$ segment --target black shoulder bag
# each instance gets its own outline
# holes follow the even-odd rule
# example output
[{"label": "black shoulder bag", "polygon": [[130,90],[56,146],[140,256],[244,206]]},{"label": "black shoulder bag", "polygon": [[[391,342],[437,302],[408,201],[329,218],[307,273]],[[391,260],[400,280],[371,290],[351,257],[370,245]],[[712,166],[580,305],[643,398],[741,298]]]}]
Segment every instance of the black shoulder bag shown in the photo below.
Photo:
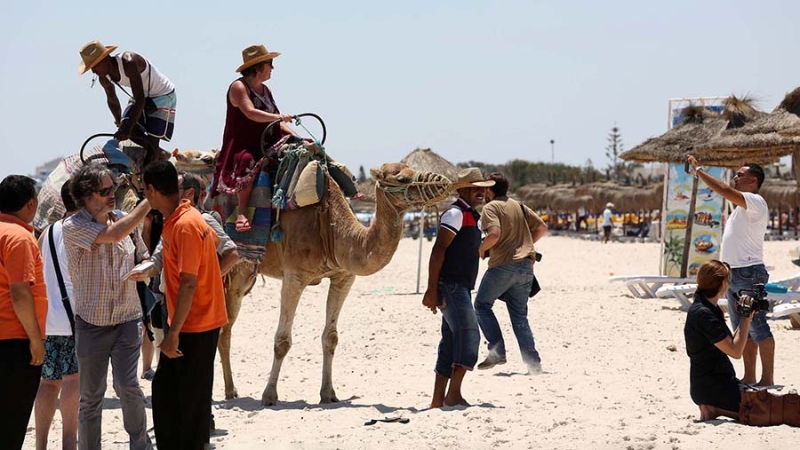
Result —
[{"label": "black shoulder bag", "polygon": [[[533,297],[541,291],[540,285],[534,273],[531,288],[529,294],[529,298]],[[526,222],[527,227],[527,215],[525,209],[525,207],[521,202],[520,205],[522,212],[523,218]],[[535,255],[535,261],[541,261],[541,255],[537,252]]]},{"label": "black shoulder bag", "polygon": [[61,271],[57,255],[57,251],[55,246],[54,239],[53,225],[51,225],[48,232],[49,247],[50,249],[52,259],[62,298],[62,302],[69,321],[73,336],[75,336],[75,323],[74,316]]},{"label": "black shoulder bag", "polygon": [[[149,322],[151,313],[158,301],[153,293],[148,286],[146,282],[142,281],[137,281],[136,284],[137,293],[139,298],[142,311],[142,320],[147,332],[148,337],[151,342],[154,342],[154,336],[151,330],[146,326]],[[134,248],[134,258],[135,266],[142,262],[138,256],[138,248],[136,244],[136,240],[134,235],[135,231],[128,235]]]}]

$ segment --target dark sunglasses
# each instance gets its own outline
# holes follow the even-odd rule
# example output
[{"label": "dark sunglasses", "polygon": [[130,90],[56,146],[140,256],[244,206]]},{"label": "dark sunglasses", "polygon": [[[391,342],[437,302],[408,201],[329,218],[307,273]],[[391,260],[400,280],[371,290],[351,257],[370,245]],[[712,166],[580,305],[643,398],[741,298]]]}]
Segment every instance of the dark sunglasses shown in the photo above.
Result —
[{"label": "dark sunglasses", "polygon": [[96,193],[102,197],[106,197],[108,196],[116,190],[116,186],[112,185],[112,186],[98,190]]},{"label": "dark sunglasses", "polygon": [[273,60],[269,60],[265,61],[265,64],[270,66],[270,67],[274,68],[274,65]]}]

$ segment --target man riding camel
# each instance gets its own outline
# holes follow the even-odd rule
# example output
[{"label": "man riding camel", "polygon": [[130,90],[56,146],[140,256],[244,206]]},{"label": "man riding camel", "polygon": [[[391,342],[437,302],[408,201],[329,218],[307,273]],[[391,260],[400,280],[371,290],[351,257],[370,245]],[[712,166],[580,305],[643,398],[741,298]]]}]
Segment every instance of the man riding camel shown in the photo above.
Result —
[{"label": "man riding camel", "polygon": [[[175,85],[146,59],[134,52],[123,52],[112,56],[111,54],[118,46],[105,46],[96,40],[88,43],[80,50],[81,60],[78,70],[81,75],[90,70],[96,75],[107,96],[107,103],[118,129],[114,137],[120,141],[130,139],[145,148],[146,154],[139,167],[144,167],[150,162],[160,159],[167,159],[170,155],[160,149],[158,140],[170,141],[173,133],[176,102]],[[122,113],[114,85],[120,88],[130,99],[125,109]],[[130,87],[130,92],[123,87]]]}]

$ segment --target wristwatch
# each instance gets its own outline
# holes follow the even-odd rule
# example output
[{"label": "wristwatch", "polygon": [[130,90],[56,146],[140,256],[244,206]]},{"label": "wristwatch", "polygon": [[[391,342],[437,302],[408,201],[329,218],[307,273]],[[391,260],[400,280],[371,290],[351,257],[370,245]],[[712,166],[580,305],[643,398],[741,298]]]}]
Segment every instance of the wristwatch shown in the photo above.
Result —
[{"label": "wristwatch", "polygon": [[704,166],[696,166],[694,174],[695,178],[697,178],[700,172],[703,171],[703,172],[705,171],[703,167]]}]

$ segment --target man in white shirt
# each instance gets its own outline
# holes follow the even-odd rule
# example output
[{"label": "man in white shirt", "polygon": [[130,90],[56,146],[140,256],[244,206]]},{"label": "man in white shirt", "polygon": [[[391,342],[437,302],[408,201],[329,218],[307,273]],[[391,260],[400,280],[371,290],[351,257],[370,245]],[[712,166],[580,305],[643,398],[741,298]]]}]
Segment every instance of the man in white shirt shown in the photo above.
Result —
[{"label": "man in white shirt", "polygon": [[603,239],[603,243],[607,243],[610,239],[613,225],[612,213],[612,209],[615,205],[613,203],[609,202],[604,210],[602,214],[603,216],[603,233],[604,231]]},{"label": "man in white shirt", "polygon": [[[738,299],[738,291],[742,289],[751,289],[755,283],[767,283],[769,277],[763,261],[763,245],[768,223],[769,213],[767,203],[758,192],[764,180],[764,171],[758,164],[746,164],[739,168],[734,175],[732,187],[708,174],[693,156],[688,156],[688,162],[692,165],[694,174],[711,188],[736,206],[733,212],[728,218],[723,234],[720,259],[731,266],[731,276],[727,297],[731,303]],[[756,384],[756,355],[761,354],[762,373],[758,385],[765,386],[774,385],[774,364],[775,342],[766,319],[766,311],[761,310],[754,313],[743,357],[745,370],[742,382],[748,384]],[[730,307],[729,312],[733,329],[737,329],[741,318],[736,307]]]},{"label": "man in white shirt", "polygon": [[[74,308],[71,279],[68,270],[67,256],[62,233],[63,219],[55,222],[43,232],[39,240],[39,244],[42,255],[43,267],[49,305],[47,317],[45,348],[45,357],[42,369],[42,377],[35,403],[36,449],[44,449],[48,448],[48,436],[57,405],[60,406],[62,421],[62,449],[75,449],[77,445],[77,437],[79,398],[79,384],[78,363],[73,333],[72,312]],[[79,210],[69,193],[69,180],[61,188],[61,197],[66,209],[66,218]],[[70,309],[68,314],[55,268],[56,262],[52,255],[50,241],[51,236],[57,255],[57,260]]]}]

